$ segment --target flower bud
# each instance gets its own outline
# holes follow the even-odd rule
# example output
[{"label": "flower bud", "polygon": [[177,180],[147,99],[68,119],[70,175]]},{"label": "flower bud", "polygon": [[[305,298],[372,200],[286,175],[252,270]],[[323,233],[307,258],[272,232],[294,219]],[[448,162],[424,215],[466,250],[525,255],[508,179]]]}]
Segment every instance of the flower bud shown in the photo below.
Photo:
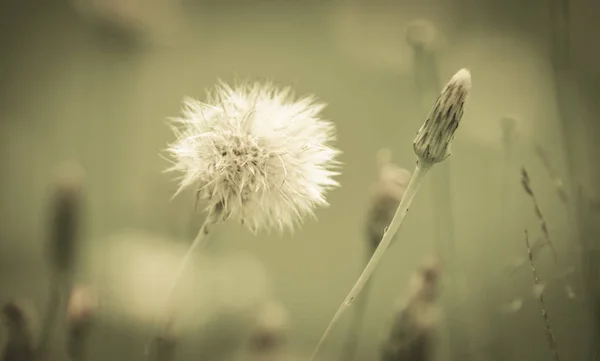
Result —
[{"label": "flower bud", "polygon": [[454,75],[444,88],[435,103],[433,108],[422,127],[418,131],[413,144],[413,148],[420,161],[432,164],[438,163],[446,159],[450,154],[450,144],[464,112],[464,105],[467,99],[471,85],[471,77],[470,72],[466,69],[461,69]]}]

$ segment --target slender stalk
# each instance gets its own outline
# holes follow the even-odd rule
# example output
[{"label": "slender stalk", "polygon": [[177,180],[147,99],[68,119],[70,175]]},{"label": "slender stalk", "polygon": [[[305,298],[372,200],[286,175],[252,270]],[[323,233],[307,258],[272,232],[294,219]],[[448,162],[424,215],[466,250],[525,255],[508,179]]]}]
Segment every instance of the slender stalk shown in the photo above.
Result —
[{"label": "slender stalk", "polygon": [[[354,360],[356,352],[358,348],[361,332],[370,295],[372,287],[372,282],[370,281],[365,284],[362,294],[356,299],[356,303],[354,315],[342,353],[339,361],[350,361]],[[371,259],[372,254],[370,251],[367,257],[367,262]]]},{"label": "slender stalk", "polygon": [[[543,295],[543,292],[540,292],[539,299],[542,311],[542,315],[544,320],[545,326],[545,331],[549,347],[553,355],[554,361],[559,361],[559,359],[556,342],[555,335],[549,321],[549,319]],[[535,286],[540,285],[540,281],[534,263],[533,259],[533,255],[530,244],[527,230],[525,230],[525,240],[527,248],[529,262],[533,277]]]},{"label": "slender stalk", "polygon": [[174,298],[177,288],[194,253],[206,243],[210,234],[209,230],[209,226],[213,224],[215,219],[213,214],[208,214],[198,232],[193,242],[181,261],[180,265],[175,278],[167,294],[165,312],[162,319],[159,319],[160,325],[158,332],[151,340],[146,349],[147,356],[149,360],[164,361],[170,361],[174,356],[175,341],[172,336],[170,331],[174,321]]},{"label": "slender stalk", "polygon": [[175,278],[167,295],[166,312],[166,316],[165,320],[169,320],[169,316],[173,310],[171,308],[173,307],[174,297],[176,290],[194,253],[200,248],[205,245],[210,233],[208,228],[214,221],[213,215],[209,214],[205,219],[196,236],[190,247],[182,259]]},{"label": "slender stalk", "polygon": [[521,183],[524,190],[533,202],[534,212],[540,223],[540,228],[545,239],[545,243],[549,246],[552,251],[555,261],[558,262],[558,256],[550,236],[548,229],[547,223],[542,213],[538,203],[537,198],[534,193],[531,187],[530,179],[527,171],[524,166],[521,169]]},{"label": "slender stalk", "polygon": [[346,298],[339,308],[330,322],[312,355],[309,361],[313,361],[345,311],[350,307],[373,274],[380,262],[394,237],[398,231],[419,188],[422,184],[426,175],[433,165],[433,163],[424,161],[423,159],[419,159],[404,195],[389,226],[385,232],[381,241],[363,271]]}]

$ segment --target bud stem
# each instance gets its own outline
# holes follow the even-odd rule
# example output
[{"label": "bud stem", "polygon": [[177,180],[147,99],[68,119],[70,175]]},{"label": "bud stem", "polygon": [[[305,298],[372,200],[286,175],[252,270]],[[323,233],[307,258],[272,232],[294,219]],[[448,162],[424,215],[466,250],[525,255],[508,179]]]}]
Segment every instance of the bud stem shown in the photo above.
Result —
[{"label": "bud stem", "polygon": [[343,314],[351,305],[373,274],[399,229],[417,192],[424,180],[428,172],[433,167],[434,163],[429,162],[419,159],[403,197],[389,226],[385,232],[381,241],[363,271],[346,298],[333,317],[313,353],[309,361],[314,361],[317,355],[324,343],[331,333]]}]

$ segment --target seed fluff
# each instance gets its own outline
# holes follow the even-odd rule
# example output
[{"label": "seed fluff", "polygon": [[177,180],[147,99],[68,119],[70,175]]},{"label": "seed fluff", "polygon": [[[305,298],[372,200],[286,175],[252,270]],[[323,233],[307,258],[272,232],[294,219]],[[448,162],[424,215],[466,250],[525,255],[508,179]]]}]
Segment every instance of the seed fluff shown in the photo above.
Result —
[{"label": "seed fluff", "polygon": [[206,203],[206,211],[219,221],[233,219],[241,222],[255,232],[261,229],[293,230],[307,215],[314,217],[314,207],[328,205],[325,196],[325,192],[339,185],[333,177],[339,174],[336,170],[340,163],[335,159],[341,152],[329,144],[335,140],[335,128],[331,122],[321,119],[320,115],[325,105],[312,97],[296,98],[289,87],[279,89],[271,83],[245,82],[231,86],[221,81],[207,92],[207,100],[203,102],[187,97],[183,100],[182,116],[171,119],[176,139],[167,149],[172,165],[167,171],[180,172],[179,187],[175,195],[188,188],[194,188],[197,193],[197,200]]}]

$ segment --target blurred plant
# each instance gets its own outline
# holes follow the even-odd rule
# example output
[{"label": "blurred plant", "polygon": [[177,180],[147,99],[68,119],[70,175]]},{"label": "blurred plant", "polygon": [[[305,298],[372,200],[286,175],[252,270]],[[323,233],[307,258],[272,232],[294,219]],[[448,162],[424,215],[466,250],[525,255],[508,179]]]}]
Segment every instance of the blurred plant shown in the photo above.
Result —
[{"label": "blurred plant", "polygon": [[547,6],[549,23],[547,28],[550,32],[550,41],[549,57],[554,75],[554,87],[555,99],[561,126],[560,132],[563,136],[569,178],[565,179],[568,193],[579,197],[573,197],[570,212],[579,242],[585,283],[584,292],[589,300],[590,312],[595,321],[591,328],[589,344],[591,348],[588,358],[597,357],[600,353],[600,345],[597,341],[600,336],[600,288],[597,281],[599,275],[597,246],[598,232],[596,226],[597,220],[590,216],[590,205],[589,198],[583,196],[581,183],[589,182],[594,185],[598,182],[588,177],[589,169],[597,167],[597,160],[594,154],[580,144],[595,144],[595,136],[589,130],[596,121],[595,116],[587,117],[581,113],[581,83],[572,61],[573,2],[569,0],[547,0]]},{"label": "blurred plant", "polygon": [[86,341],[88,337],[92,322],[93,316],[97,307],[97,300],[95,292],[91,288],[83,286],[77,286],[72,289],[68,304],[67,313],[68,336],[67,343],[67,354],[72,361],[83,361],[85,358],[85,353]]},{"label": "blurred plant", "polygon": [[183,116],[174,119],[172,128],[177,138],[167,149],[173,165],[166,171],[181,172],[180,185],[175,195],[188,188],[195,188],[197,200],[206,203],[207,216],[198,234],[184,258],[168,297],[167,312],[171,318],[171,298],[190,258],[196,249],[202,245],[209,235],[209,226],[229,220],[239,221],[255,233],[260,230],[283,229],[293,230],[305,216],[313,216],[315,206],[326,206],[325,192],[339,185],[332,177],[338,174],[334,169],[340,163],[334,159],[341,152],[329,145],[335,138],[333,124],[320,118],[320,114],[325,105],[316,101],[312,96],[295,99],[290,88],[278,89],[273,84],[242,83],[233,87],[221,82],[209,92],[205,103],[189,98],[184,99]]},{"label": "blurred plant", "polygon": [[500,120],[500,124],[502,136],[502,142],[506,149],[513,147],[517,141],[518,137],[517,126],[518,122],[515,116],[509,115],[504,115]]},{"label": "blurred plant", "polygon": [[172,319],[169,319],[166,323],[161,333],[152,339],[147,350],[148,359],[152,361],[175,361],[175,354],[177,343],[177,339],[173,331],[172,324],[173,326]]},{"label": "blurred plant", "polygon": [[438,322],[438,309],[437,304],[438,294],[437,290],[440,276],[440,268],[437,259],[424,264],[411,280],[408,297],[405,303],[395,314],[387,337],[382,346],[381,361],[425,361],[432,359],[434,344],[434,335]]},{"label": "blurred plant", "polygon": [[15,302],[12,301],[5,304],[2,309],[2,317],[8,332],[8,339],[4,347],[2,354],[2,361],[34,361],[34,349],[29,320],[27,315],[23,308]]},{"label": "blurred plant", "polygon": [[264,305],[257,318],[250,337],[248,347],[248,359],[251,361],[279,361],[283,359],[283,350],[287,342],[287,333],[289,326],[289,319],[287,311],[283,305],[275,301],[270,301]]},{"label": "blurred plant", "polygon": [[[597,281],[599,273],[598,266],[598,247],[594,242],[597,233],[594,229],[595,225],[593,218],[593,212],[599,208],[594,209],[594,201],[587,196],[583,196],[583,190],[581,186],[571,194],[576,196],[570,196],[566,183],[556,169],[549,154],[540,144],[534,144],[534,151],[544,166],[559,198],[565,207],[570,220],[569,224],[578,242],[577,246],[580,253],[581,265],[585,287],[581,292],[590,304],[590,311],[595,317],[596,321],[591,330],[591,355],[600,354],[600,349],[596,349],[595,341],[600,328],[600,288]],[[575,295],[570,285],[566,284],[565,289],[569,298],[574,298]]]},{"label": "blurred plant", "polygon": [[600,247],[597,236],[600,232],[598,220],[599,210],[597,200],[592,199],[588,194],[584,193],[583,187],[579,187],[576,199],[573,204],[580,207],[580,211],[574,215],[578,218],[579,229],[581,236],[579,237],[582,266],[582,271],[585,288],[583,291],[588,301],[593,321],[592,329],[590,335],[591,356],[596,359],[600,358],[600,347],[596,341],[600,327],[600,285],[597,283],[600,275],[600,265],[598,261],[600,257]]},{"label": "blurred plant", "polygon": [[550,236],[548,229],[547,223],[540,209],[539,204],[535,195],[531,187],[530,179],[528,173],[523,166],[521,169],[521,183],[525,193],[529,196],[532,201],[534,208],[534,212],[539,221],[543,237],[545,244],[549,246],[552,251],[555,261],[558,261],[558,256],[555,249]]},{"label": "blurred plant", "polygon": [[[531,250],[533,259],[536,259],[544,247],[548,246],[552,251],[555,263],[559,263],[558,255],[552,242],[545,217],[544,217],[532,187],[529,175],[526,169],[522,166],[521,171],[521,185],[524,191],[531,199],[534,207],[534,213],[539,222],[542,235],[533,242],[531,244]],[[565,290],[569,298],[574,298],[574,293],[572,288],[568,283],[567,278],[570,274],[574,273],[574,269],[571,267],[560,273],[558,276],[565,284]],[[513,274],[527,264],[526,258],[519,257],[511,262],[508,268],[509,275]]]},{"label": "blurred plant", "polygon": [[41,327],[40,336],[36,349],[38,356],[46,353],[51,337],[55,332],[56,322],[60,314],[64,311],[63,302],[68,296],[70,292],[70,285],[77,259],[77,249],[81,224],[83,185],[83,171],[78,164],[64,164],[59,170],[58,181],[54,190],[54,198],[51,204],[50,215],[50,238],[47,244],[48,248],[48,254],[51,267],[50,293]]},{"label": "blurred plant", "polygon": [[416,20],[409,23],[406,29],[406,41],[413,53],[413,72],[415,79],[415,86],[420,100],[420,104],[426,115],[429,110],[431,102],[435,100],[438,95],[439,90],[443,84],[439,72],[438,55],[439,32],[433,22],[425,20]]},{"label": "blurred plant", "polygon": [[[403,196],[411,176],[410,171],[401,168],[392,162],[390,149],[381,149],[377,154],[378,178],[371,188],[370,206],[366,218],[366,235],[367,247],[364,249],[367,263],[383,237],[386,228],[390,223]],[[361,331],[370,292],[371,282],[367,282],[363,291],[357,298],[353,318],[340,359],[342,361],[353,361],[359,344]]]},{"label": "blurred plant", "polygon": [[[549,321],[549,319],[543,295],[543,288],[541,288],[538,296],[540,304],[545,325],[545,331],[549,347],[554,357],[555,361],[558,361],[559,359],[556,342],[555,335]],[[526,243],[529,262],[531,269],[535,286],[538,287],[541,285],[534,263],[527,230],[525,232],[525,241]]]},{"label": "blurred plant", "polygon": [[[542,236],[532,243],[527,230],[525,232],[525,240],[527,248],[527,262],[520,259],[510,267],[511,274],[526,264],[529,264],[534,278],[533,293],[534,297],[539,300],[542,310],[546,331],[546,335],[550,349],[553,354],[555,360],[559,360],[555,336],[549,320],[543,294],[547,287],[553,282],[559,280],[564,284],[564,288],[567,298],[572,299],[577,297],[567,279],[567,277],[576,271],[573,267],[568,268],[564,271],[560,272],[555,278],[547,282],[541,282],[538,276],[535,266],[535,259],[540,250],[547,246],[552,249],[555,262],[560,265],[558,256],[551,241],[547,223],[542,213],[536,197],[531,185],[531,181],[528,173],[524,166],[521,169],[521,184],[524,191],[531,199],[534,206],[534,212],[540,224],[540,228]],[[522,300],[518,298],[512,302],[520,306],[512,309],[506,309],[505,313],[513,313],[521,310]]]},{"label": "blurred plant", "polygon": [[502,135],[502,139],[504,159],[504,173],[501,196],[502,208],[502,214],[500,218],[500,227],[504,227],[507,221],[506,217],[509,215],[509,207],[512,194],[512,182],[514,174],[512,169],[517,143],[518,136],[517,127],[518,121],[516,117],[509,115],[505,115],[500,120],[500,126]]},{"label": "blurred plant", "polygon": [[386,227],[389,225],[404,194],[411,178],[411,172],[398,166],[392,162],[392,157],[390,149],[381,149],[377,154],[378,178],[371,188],[370,207],[367,214],[366,227],[366,234],[368,242],[369,258],[378,246],[384,235]]},{"label": "blurred plant", "polygon": [[179,0],[166,1],[162,0],[147,0],[143,1],[133,0],[70,0],[74,8],[93,31],[93,35],[99,36],[98,40],[107,41],[106,45],[117,46],[117,50],[123,52],[140,50],[149,45],[170,45],[178,39],[176,35],[183,36],[180,31],[183,18],[183,14]]},{"label": "blurred plant", "polygon": [[68,274],[72,272],[75,267],[82,206],[83,184],[84,173],[82,168],[76,164],[66,163],[59,169],[58,180],[55,188],[54,199],[52,203],[51,216],[51,230],[49,247],[51,264],[56,273],[63,273]]},{"label": "blurred plant", "polygon": [[450,154],[450,145],[463,114],[465,106],[471,86],[471,75],[467,69],[460,69],[449,81],[440,94],[424,124],[418,131],[413,143],[413,149],[417,157],[417,162],[413,174],[394,216],[381,241],[363,271],[361,275],[329,324],[312,355],[311,361],[315,358],[324,342],[331,333],[334,327],[339,321],[342,315],[351,305],[372,275],[397,232],[408,211],[410,205],[430,169],[436,164],[448,158]]},{"label": "blurred plant", "polygon": [[534,144],[534,149],[535,153],[541,161],[549,176],[555,188],[557,194],[562,203],[568,207],[569,199],[568,193],[566,189],[565,184],[562,179],[558,174],[550,160],[550,158],[547,153],[538,143]]},{"label": "blurred plant", "polygon": [[[531,185],[531,181],[528,172],[523,166],[521,169],[521,184],[524,191],[531,199],[534,207],[534,213],[539,222],[542,235],[533,242],[530,242],[528,235],[527,239],[529,252],[526,258],[519,257],[512,262],[508,268],[508,274],[513,275],[519,270],[527,264],[533,262],[539,255],[541,250],[546,246],[552,249],[555,262],[560,265],[558,256],[551,240],[546,220],[543,214]],[[574,267],[570,267],[560,273],[548,282],[542,283],[538,281],[534,286],[533,294],[536,298],[551,284],[559,280],[563,283],[567,298],[574,299],[576,295],[567,278],[576,271]],[[519,311],[521,307],[508,308],[505,306],[504,313],[513,313]],[[522,306],[522,301],[520,298],[514,300],[512,304],[515,305],[518,303]]]}]

